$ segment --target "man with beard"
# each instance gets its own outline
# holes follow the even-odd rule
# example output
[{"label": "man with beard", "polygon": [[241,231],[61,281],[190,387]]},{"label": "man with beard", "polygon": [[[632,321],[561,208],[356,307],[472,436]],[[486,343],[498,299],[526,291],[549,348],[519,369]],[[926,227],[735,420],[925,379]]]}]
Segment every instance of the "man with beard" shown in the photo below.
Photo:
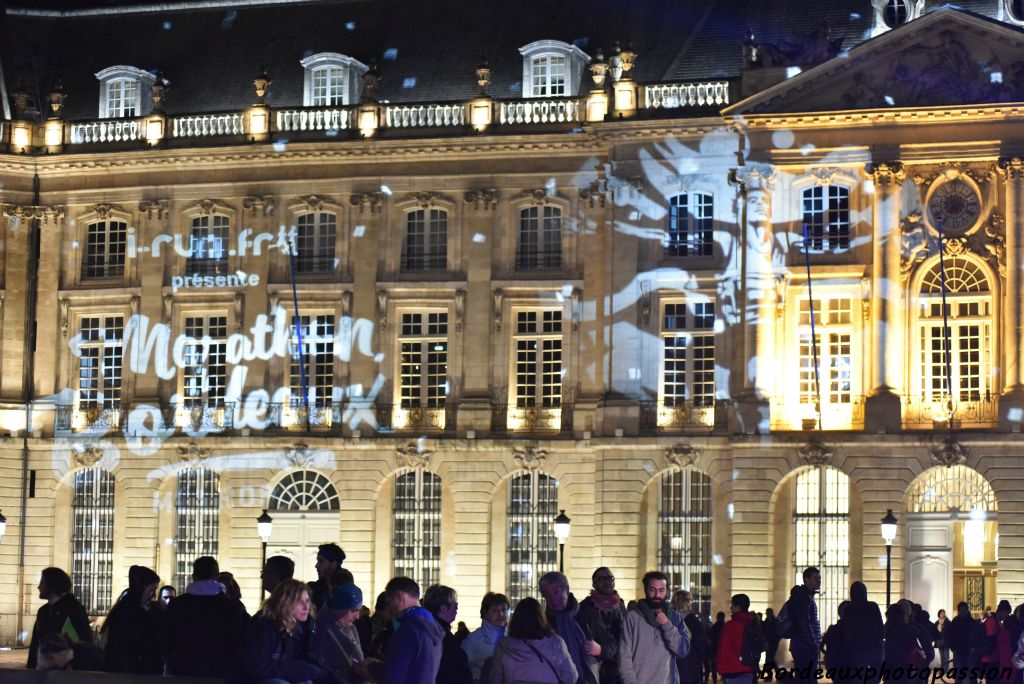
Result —
[{"label": "man with beard", "polygon": [[581,606],[570,592],[568,581],[564,574],[557,572],[548,572],[539,579],[539,590],[546,603],[546,616],[550,625],[563,640],[578,673],[577,684],[599,684],[599,663],[606,660],[615,660],[617,653],[617,645],[608,632],[597,610]]},{"label": "man with beard", "polygon": [[[598,612],[611,637],[617,644],[621,637],[623,621],[625,617],[625,606],[615,589],[615,577],[607,567],[600,567],[592,574],[593,589],[588,597],[581,602],[581,608],[592,608]],[[618,670],[618,664],[617,659],[605,659],[600,662],[600,684],[619,684],[621,680]]]},{"label": "man with beard", "polygon": [[643,581],[645,599],[638,602],[636,608],[627,613],[619,646],[620,674],[623,684],[646,684],[652,682],[679,684],[679,673],[674,660],[688,655],[690,646],[689,633],[682,625],[682,618],[674,612],[666,600],[668,588],[668,577],[661,572],[653,571],[645,574]]},{"label": "man with beard", "polygon": [[346,557],[345,553],[337,544],[331,543],[319,545],[317,554],[315,568],[319,579],[308,583],[311,602],[315,609],[321,609],[333,593],[334,588],[355,583],[352,573],[345,568],[341,567]]}]

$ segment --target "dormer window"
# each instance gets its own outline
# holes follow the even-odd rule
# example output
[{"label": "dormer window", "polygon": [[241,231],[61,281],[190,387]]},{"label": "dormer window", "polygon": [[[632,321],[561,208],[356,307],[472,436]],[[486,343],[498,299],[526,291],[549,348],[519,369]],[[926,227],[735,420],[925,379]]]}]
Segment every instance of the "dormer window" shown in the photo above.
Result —
[{"label": "dormer window", "polygon": [[889,28],[894,28],[907,22],[910,12],[909,4],[907,0],[887,0],[883,15],[884,22]]},{"label": "dormer window", "polygon": [[1006,13],[1008,17],[1013,23],[1020,24],[1024,23],[1024,0],[1004,0]]},{"label": "dormer window", "polygon": [[552,40],[541,40],[520,48],[520,52],[524,57],[523,68],[522,95],[527,98],[538,97],[562,97],[573,96],[578,92],[583,72],[590,59],[588,55],[574,45]]},{"label": "dormer window", "polygon": [[877,36],[889,30],[901,26],[922,16],[924,9],[925,0],[871,0],[874,17],[872,24],[871,37]]},{"label": "dormer window", "polygon": [[305,70],[303,106],[324,107],[351,105],[358,101],[362,84],[362,76],[367,70],[367,66],[350,57],[336,53],[317,53],[299,61]]},{"label": "dormer window", "polygon": [[100,82],[99,113],[100,118],[135,118],[148,113],[152,105],[150,87],[156,79],[153,75],[135,67],[120,65],[107,68],[95,75]]}]

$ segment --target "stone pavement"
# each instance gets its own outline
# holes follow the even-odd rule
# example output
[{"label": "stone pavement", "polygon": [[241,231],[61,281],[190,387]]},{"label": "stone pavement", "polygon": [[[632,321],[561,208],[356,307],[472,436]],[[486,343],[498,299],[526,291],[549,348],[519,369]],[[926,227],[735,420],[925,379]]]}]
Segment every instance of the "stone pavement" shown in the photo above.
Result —
[{"label": "stone pavement", "polygon": [[5,648],[0,649],[0,669],[10,669],[23,668],[27,661],[28,651],[27,647]]}]

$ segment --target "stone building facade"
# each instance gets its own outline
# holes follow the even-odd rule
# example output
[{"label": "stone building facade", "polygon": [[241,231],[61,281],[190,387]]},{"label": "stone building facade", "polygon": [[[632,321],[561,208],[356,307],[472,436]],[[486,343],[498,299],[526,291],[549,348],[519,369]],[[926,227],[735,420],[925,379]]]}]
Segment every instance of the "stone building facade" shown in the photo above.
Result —
[{"label": "stone building facade", "polygon": [[[369,39],[382,68],[327,49],[264,71],[223,69],[241,94],[210,95],[217,75],[179,73],[173,83],[148,69],[154,55],[131,43],[95,71],[101,99],[48,86],[56,68],[65,84],[93,79],[84,57],[45,67],[2,55],[13,107],[2,125],[0,504],[8,524],[0,549],[0,638],[11,642],[32,626],[38,573],[51,564],[72,570],[78,592],[99,616],[126,583],[130,564],[153,566],[167,583],[183,584],[193,555],[211,552],[237,577],[250,611],[258,605],[261,546],[255,519],[266,509],[275,521],[265,552],[290,554],[308,580],[317,543],[338,541],[364,594],[373,597],[396,572],[458,588],[466,622],[486,590],[529,596],[539,574],[558,565],[552,518],[563,509],[573,520],[563,563],[579,596],[600,564],[612,568],[623,596],[634,597],[646,569],[663,568],[707,610],[724,610],[732,593],[747,592],[757,610],[781,605],[804,564],[823,567],[825,615],[858,578],[879,601],[885,592],[886,550],[878,522],[892,508],[901,524],[892,552],[892,596],[910,595],[934,611],[965,599],[978,611],[1000,599],[1024,600],[1024,501],[1020,489],[1023,163],[1019,79],[1024,43],[1010,2],[976,3],[975,12],[912,3],[833,2],[848,52],[834,39],[787,44],[780,16],[751,17],[773,41],[730,38],[725,66],[702,63],[731,3],[708,2],[699,21],[677,16],[689,39],[633,52],[594,32],[582,48],[531,26],[518,51],[477,67],[468,91],[444,91],[443,78],[418,91],[415,63],[386,62],[390,44]],[[7,11],[8,35],[45,35],[51,40],[100,20],[132,25],[273,25],[271,11],[312,24],[318,16],[305,5],[199,12],[186,3],[171,14]]]}]

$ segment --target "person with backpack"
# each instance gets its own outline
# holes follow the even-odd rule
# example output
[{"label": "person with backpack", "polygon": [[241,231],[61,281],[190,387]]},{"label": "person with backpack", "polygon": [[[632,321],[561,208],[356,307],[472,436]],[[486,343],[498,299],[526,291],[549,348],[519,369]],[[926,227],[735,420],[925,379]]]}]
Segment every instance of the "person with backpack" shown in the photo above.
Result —
[{"label": "person with backpack", "polygon": [[721,631],[716,658],[717,671],[728,684],[753,684],[765,643],[763,628],[754,615],[749,612],[750,602],[749,597],[743,593],[732,596],[730,607],[731,619]]},{"label": "person with backpack", "polygon": [[626,615],[619,644],[619,671],[623,684],[646,684],[650,682],[679,684],[679,673],[675,663],[676,659],[685,657],[689,651],[689,636],[685,629],[678,629],[684,620],[672,610],[667,600],[668,578],[661,572],[653,571],[645,574],[643,578],[645,597]]},{"label": "person with backpack", "polygon": [[779,635],[790,640],[790,651],[793,657],[794,684],[817,684],[816,672],[821,644],[821,632],[817,606],[813,597],[821,588],[821,575],[819,570],[813,566],[805,569],[802,574],[803,584],[794,586],[791,590],[789,599],[783,606],[778,617]]},{"label": "person with backpack", "polygon": [[680,684],[699,684],[702,679],[702,668],[710,648],[710,641],[701,618],[699,614],[692,610],[692,597],[690,591],[680,590],[673,595],[671,606],[676,613],[683,618],[683,624],[679,630],[687,629],[690,637],[690,649],[685,657],[676,659]]}]

